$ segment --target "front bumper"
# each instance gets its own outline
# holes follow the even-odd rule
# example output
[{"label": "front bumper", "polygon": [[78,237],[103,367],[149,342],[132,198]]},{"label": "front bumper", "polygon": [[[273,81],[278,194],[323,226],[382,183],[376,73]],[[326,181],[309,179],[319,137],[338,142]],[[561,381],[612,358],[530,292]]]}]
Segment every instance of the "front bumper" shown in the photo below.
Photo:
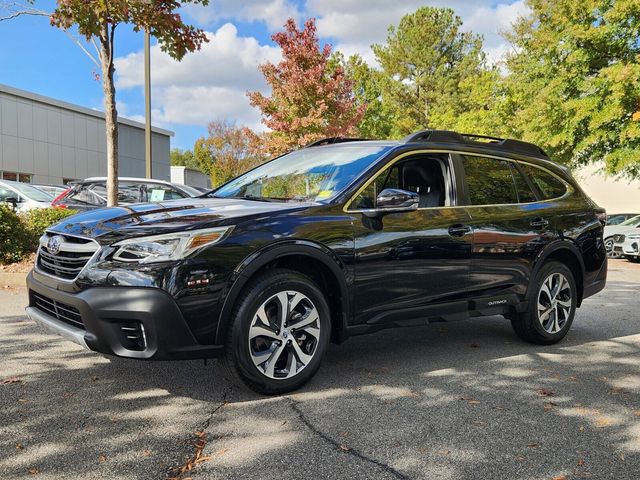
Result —
[{"label": "front bumper", "polygon": [[100,287],[90,288],[77,293],[64,292],[41,283],[30,273],[27,278],[27,286],[29,290],[29,305],[26,309],[27,315],[34,321],[71,341],[96,352],[129,358],[158,360],[208,358],[219,356],[224,348],[220,345],[205,345],[199,344],[188,327],[179,308],[173,298],[161,289],[145,287]]}]

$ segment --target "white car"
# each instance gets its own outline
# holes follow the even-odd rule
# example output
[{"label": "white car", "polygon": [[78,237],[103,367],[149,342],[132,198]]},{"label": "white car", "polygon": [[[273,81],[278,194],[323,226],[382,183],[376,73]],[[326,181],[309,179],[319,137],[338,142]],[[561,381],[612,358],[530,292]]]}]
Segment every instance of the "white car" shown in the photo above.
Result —
[{"label": "white car", "polygon": [[616,244],[621,244],[624,239],[622,236],[629,231],[633,232],[634,228],[637,228],[640,234],[640,214],[617,225],[608,225],[604,227],[604,241],[607,255],[612,258],[618,258],[622,256],[621,246]]},{"label": "white car", "polygon": [[624,240],[621,244],[622,253],[624,257],[631,261],[635,263],[640,263],[640,229],[632,230],[628,232],[624,236]]},{"label": "white car", "polygon": [[22,212],[37,208],[46,208],[50,207],[54,197],[47,193],[26,183],[4,180],[0,180],[0,203],[10,204],[18,212]]}]

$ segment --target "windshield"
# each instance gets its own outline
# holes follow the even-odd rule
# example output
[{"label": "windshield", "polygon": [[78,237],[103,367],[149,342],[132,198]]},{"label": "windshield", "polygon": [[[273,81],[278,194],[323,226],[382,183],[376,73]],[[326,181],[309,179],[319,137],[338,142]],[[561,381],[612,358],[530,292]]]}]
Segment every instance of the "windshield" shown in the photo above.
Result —
[{"label": "windshield", "polygon": [[640,214],[636,216],[631,218],[619,224],[621,226],[633,226],[640,225]]},{"label": "windshield", "polygon": [[259,199],[273,199],[299,201],[327,201],[334,197],[374,162],[390,149],[390,146],[348,144],[323,148],[312,147],[299,150],[280,157],[238,177],[214,192],[214,197],[237,197]]},{"label": "windshield", "polygon": [[17,182],[11,182],[10,185],[23,196],[30,200],[40,202],[46,202],[50,203],[53,199],[53,196],[28,184]]}]

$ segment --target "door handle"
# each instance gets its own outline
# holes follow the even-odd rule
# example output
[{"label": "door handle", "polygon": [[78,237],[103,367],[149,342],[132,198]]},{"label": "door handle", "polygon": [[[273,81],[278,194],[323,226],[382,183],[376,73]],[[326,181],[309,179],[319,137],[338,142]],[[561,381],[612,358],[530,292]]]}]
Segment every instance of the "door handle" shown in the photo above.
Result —
[{"label": "door handle", "polygon": [[530,223],[531,226],[535,228],[543,228],[548,226],[549,222],[545,219],[541,217],[537,217],[533,219],[532,219]]},{"label": "door handle", "polygon": [[471,232],[471,227],[468,225],[459,224],[455,224],[451,226],[450,226],[448,230],[449,235],[455,237],[461,237],[465,235],[466,234]]}]

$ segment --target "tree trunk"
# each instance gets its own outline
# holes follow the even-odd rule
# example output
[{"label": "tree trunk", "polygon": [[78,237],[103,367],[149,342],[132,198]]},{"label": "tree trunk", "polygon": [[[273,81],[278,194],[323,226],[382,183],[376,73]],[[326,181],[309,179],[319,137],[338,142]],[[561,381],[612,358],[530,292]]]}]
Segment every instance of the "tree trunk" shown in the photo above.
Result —
[{"label": "tree trunk", "polygon": [[101,59],[106,131],[107,163],[107,206],[117,206],[118,202],[118,130],[117,113],[115,95],[113,53],[113,32],[109,33],[109,26],[106,22],[100,35],[100,55]]}]

